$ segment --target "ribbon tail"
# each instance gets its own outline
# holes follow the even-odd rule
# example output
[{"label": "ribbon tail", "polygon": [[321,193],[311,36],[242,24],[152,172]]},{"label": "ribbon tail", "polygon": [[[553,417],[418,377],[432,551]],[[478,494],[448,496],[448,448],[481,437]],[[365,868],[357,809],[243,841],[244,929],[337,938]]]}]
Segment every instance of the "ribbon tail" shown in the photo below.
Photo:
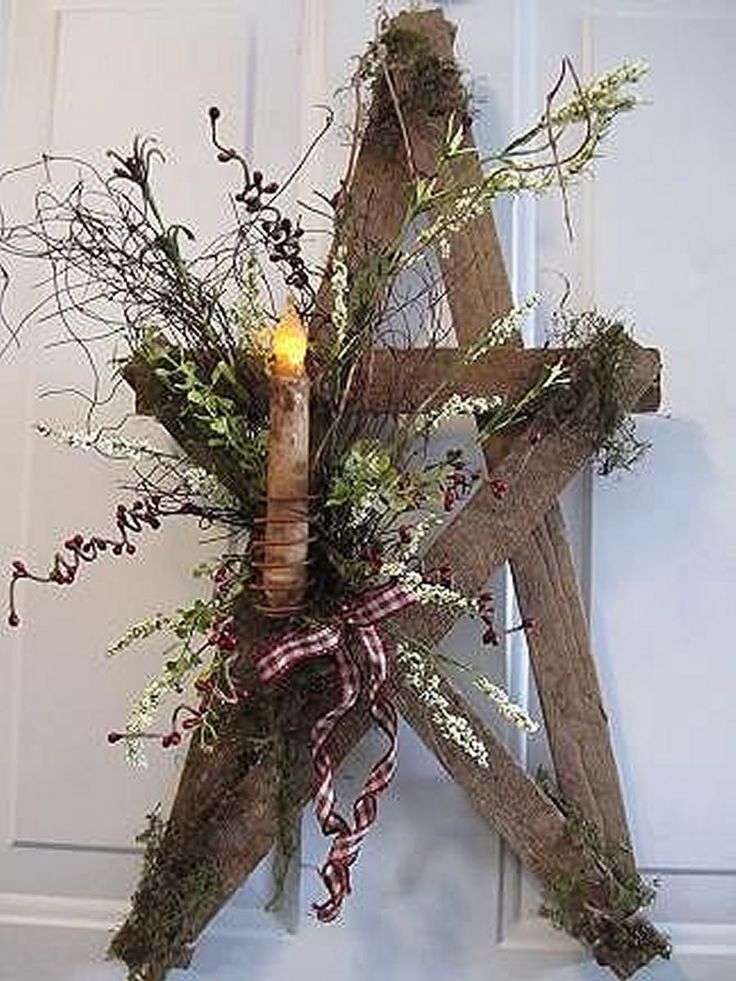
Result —
[{"label": "ribbon tail", "polygon": [[347,834],[350,830],[348,823],[337,811],[335,805],[334,772],[331,758],[326,748],[327,743],[340,719],[354,706],[357,701],[360,689],[360,679],[357,667],[345,653],[338,649],[334,656],[338,668],[341,699],[337,706],[317,721],[313,727],[311,735],[313,764],[315,777],[314,794],[313,792],[315,813],[324,835]]},{"label": "ribbon tail", "polygon": [[398,743],[397,737],[398,723],[396,710],[385,693],[387,667],[384,643],[375,625],[370,624],[359,627],[359,635],[366,654],[368,673],[368,690],[370,714],[389,740],[388,749],[372,768],[363,788],[353,807],[354,826],[352,830],[346,829],[337,835],[321,874],[331,898],[314,908],[320,921],[332,921],[339,913],[343,900],[350,892],[350,868],[358,858],[363,839],[377,816],[378,798],[388,787],[395,773]]}]

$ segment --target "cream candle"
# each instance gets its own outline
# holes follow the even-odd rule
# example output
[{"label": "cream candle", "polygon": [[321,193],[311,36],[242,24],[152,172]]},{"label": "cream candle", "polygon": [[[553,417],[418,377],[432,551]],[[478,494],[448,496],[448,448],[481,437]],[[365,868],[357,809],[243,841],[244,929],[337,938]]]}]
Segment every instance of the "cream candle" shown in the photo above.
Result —
[{"label": "cream candle", "polygon": [[267,475],[267,505],[263,562],[263,579],[266,607],[283,614],[299,607],[303,601],[307,583],[309,480],[309,379],[305,370],[307,335],[297,311],[290,300],[274,332],[272,347],[273,361],[270,389],[270,420]]}]

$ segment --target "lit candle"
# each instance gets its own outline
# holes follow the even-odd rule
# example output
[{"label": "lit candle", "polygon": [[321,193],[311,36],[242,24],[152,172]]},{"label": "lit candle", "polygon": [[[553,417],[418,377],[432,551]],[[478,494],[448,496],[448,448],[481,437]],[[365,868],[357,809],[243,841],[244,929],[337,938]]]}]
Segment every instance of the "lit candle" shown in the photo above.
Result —
[{"label": "lit candle", "polygon": [[307,343],[307,335],[297,311],[290,300],[274,332],[272,347],[273,361],[270,390],[270,420],[267,475],[267,507],[264,552],[263,579],[266,606],[274,611],[286,613],[292,608],[298,608],[303,600],[307,582],[309,467],[309,380],[304,367]]}]

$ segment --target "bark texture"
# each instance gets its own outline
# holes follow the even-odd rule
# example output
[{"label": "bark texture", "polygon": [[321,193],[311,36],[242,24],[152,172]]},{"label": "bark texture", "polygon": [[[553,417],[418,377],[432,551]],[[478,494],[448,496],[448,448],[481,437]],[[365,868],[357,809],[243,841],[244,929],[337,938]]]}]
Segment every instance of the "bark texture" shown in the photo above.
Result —
[{"label": "bark texture", "polygon": [[[377,412],[388,412],[399,403],[405,411],[417,410],[436,395],[438,399],[446,398],[449,391],[465,397],[499,395],[515,402],[536,382],[544,368],[553,366],[564,356],[574,356],[574,351],[552,348],[526,350],[509,346],[501,346],[489,358],[470,364],[464,364],[462,350],[448,348],[412,349],[377,348],[371,351],[364,369],[364,381],[359,387],[366,406]],[[636,402],[631,411],[640,412],[655,411],[659,406],[659,378]]]}]

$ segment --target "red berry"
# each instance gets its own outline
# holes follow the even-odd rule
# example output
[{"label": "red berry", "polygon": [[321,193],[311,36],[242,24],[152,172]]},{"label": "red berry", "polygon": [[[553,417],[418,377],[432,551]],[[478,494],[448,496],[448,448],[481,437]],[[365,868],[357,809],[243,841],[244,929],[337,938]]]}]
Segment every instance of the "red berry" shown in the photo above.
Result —
[{"label": "red berry", "polygon": [[496,478],[491,480],[489,486],[494,497],[499,500],[503,498],[508,493],[509,487],[508,479],[503,478]]},{"label": "red berry", "polygon": [[8,615],[8,622],[11,627],[17,627],[20,623],[20,619],[18,615],[14,610]]},{"label": "red berry", "polygon": [[125,734],[116,731],[112,731],[107,734],[107,739],[108,743],[113,744],[125,738]]}]

